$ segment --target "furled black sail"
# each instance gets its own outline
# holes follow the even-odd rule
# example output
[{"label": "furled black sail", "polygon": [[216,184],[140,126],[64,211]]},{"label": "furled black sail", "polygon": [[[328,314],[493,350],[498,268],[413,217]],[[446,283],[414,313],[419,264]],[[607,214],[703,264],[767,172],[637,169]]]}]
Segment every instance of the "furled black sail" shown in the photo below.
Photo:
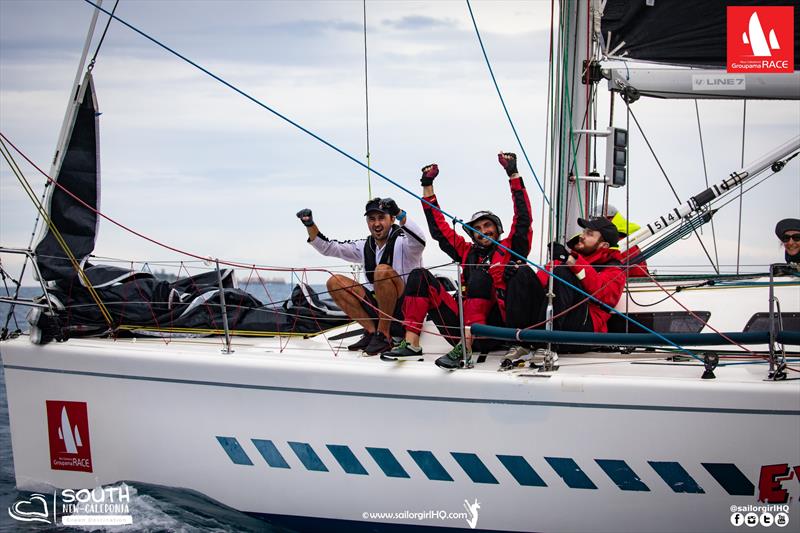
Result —
[{"label": "furled black sail", "polygon": [[[697,0],[693,1],[641,0],[607,0],[601,21],[602,37],[605,41],[604,48],[614,56],[624,56],[628,58],[678,65],[714,67],[725,68],[727,49],[726,6],[784,6],[796,4],[786,0]],[[794,44],[794,58],[800,58],[800,9],[795,5],[794,14],[795,39]]]},{"label": "furled black sail", "polygon": [[[78,92],[79,105],[65,142],[59,149],[63,151],[62,162],[55,181],[91,207],[97,210],[99,201],[100,171],[98,141],[98,120],[97,103],[91,74],[87,73]],[[97,234],[98,220],[95,211],[83,205],[59,187],[51,184],[47,194],[46,209],[50,219],[79,264],[84,262],[94,249]],[[75,273],[67,254],[57,239],[52,229],[45,223],[40,239],[35,247],[37,265],[44,281],[53,281],[69,277]]]},{"label": "furled black sail", "polygon": [[[178,330],[182,333],[211,334],[222,329],[225,313],[232,330],[263,334],[316,333],[350,320],[333,302],[320,299],[310,287],[297,287],[290,300],[265,305],[252,295],[235,287],[233,270],[227,269],[221,272],[222,288],[216,271],[212,271],[170,282],[158,279],[152,274],[114,266],[90,264],[88,260],[95,247],[99,218],[100,183],[98,106],[91,74],[87,73],[74,101],[77,106],[60,147],[61,164],[57,168],[56,185],[50,185],[45,206],[50,224],[45,224],[35,247],[36,261],[43,280],[49,282],[47,295],[56,315],[36,309],[29,317],[33,341],[39,344],[72,336],[111,334],[146,334],[146,328]],[[221,290],[225,294],[226,307],[223,312]],[[98,298],[106,310],[103,314],[97,303]],[[70,251],[77,264],[73,264],[65,248]]]}]

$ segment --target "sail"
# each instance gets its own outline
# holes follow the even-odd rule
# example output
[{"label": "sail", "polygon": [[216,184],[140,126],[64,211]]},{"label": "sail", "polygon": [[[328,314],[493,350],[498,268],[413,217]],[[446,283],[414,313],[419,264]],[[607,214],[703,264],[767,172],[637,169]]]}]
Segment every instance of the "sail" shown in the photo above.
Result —
[{"label": "sail", "polygon": [[[725,68],[727,51],[727,28],[726,7],[731,6],[778,6],[792,4],[784,0],[729,0],[724,2],[716,0],[687,1],[640,0],[608,0],[603,11],[601,22],[601,33],[606,51],[613,56],[678,65],[714,67]],[[794,8],[794,58],[800,57],[800,14],[800,9]]]},{"label": "sail", "polygon": [[[97,103],[91,74],[87,73],[80,87],[76,102],[79,102],[66,142],[59,149],[57,157],[61,156],[61,164],[55,179],[58,184],[94,209],[99,208],[100,166],[99,161]],[[60,187],[50,184],[45,207],[48,217],[77,261],[82,265],[94,249],[98,226],[98,218],[96,212],[86,207],[68,194]],[[38,267],[44,281],[53,281],[70,277],[75,272],[71,262],[50,226],[45,223],[35,248]]]}]

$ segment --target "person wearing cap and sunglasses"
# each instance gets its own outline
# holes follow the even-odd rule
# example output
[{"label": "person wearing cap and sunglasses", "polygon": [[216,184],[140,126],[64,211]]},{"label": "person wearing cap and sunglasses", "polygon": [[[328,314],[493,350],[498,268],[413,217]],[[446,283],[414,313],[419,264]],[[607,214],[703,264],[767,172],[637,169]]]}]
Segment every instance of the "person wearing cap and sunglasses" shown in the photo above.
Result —
[{"label": "person wearing cap and sunglasses", "polygon": [[783,244],[785,252],[785,259],[787,263],[800,263],[800,219],[790,218],[781,220],[777,224],[775,230],[776,235]]},{"label": "person wearing cap and sunglasses", "polygon": [[[554,242],[547,245],[551,260],[544,268],[569,284],[554,279],[553,330],[588,332],[607,332],[607,323],[611,313],[607,309],[569,285],[578,287],[598,300],[613,308],[620,300],[624,287],[626,276],[622,266],[622,257],[617,245],[619,241],[619,233],[615,225],[604,216],[587,219],[578,218],[578,224],[584,231],[572,240],[572,253],[561,243]],[[531,317],[526,327],[545,321],[548,301],[546,294],[550,276],[542,270],[535,273],[528,266],[521,266],[515,275],[516,283],[526,289],[509,293],[509,304],[514,308],[528,306],[526,315]]]},{"label": "person wearing cap and sunglasses", "polygon": [[[506,326],[506,292],[512,290],[507,284],[504,274],[505,268],[513,256],[506,250],[496,245],[499,243],[524,257],[530,252],[532,239],[530,202],[522,179],[517,171],[516,155],[512,153],[499,153],[497,159],[508,175],[515,216],[509,234],[501,241],[504,230],[501,220],[492,211],[479,211],[473,215],[467,225],[477,231],[464,227],[470,242],[457,234],[441,212],[432,184],[440,171],[435,163],[422,168],[423,201],[422,205],[431,235],[438,243],[442,251],[455,261],[463,265],[461,288],[464,299],[464,325],[477,323]],[[422,324],[427,314],[454,349],[435,360],[436,365],[446,369],[457,368],[465,355],[474,349],[489,350],[500,345],[496,340],[478,339],[474,344],[468,329],[465,333],[465,346],[461,345],[458,308],[455,299],[429,271],[420,269],[412,272],[408,279],[404,296],[403,311],[406,336],[397,348],[380,356],[385,360],[421,359],[422,351],[419,341]]]},{"label": "person wearing cap and sunglasses", "polygon": [[[308,234],[308,243],[322,255],[340,258],[353,263],[361,264],[368,281],[362,284],[350,277],[340,274],[333,274],[327,282],[327,288],[334,301],[351,319],[356,321],[363,327],[365,332],[357,342],[347,347],[352,351],[362,350],[368,355],[376,355],[392,348],[390,330],[394,319],[400,317],[400,304],[406,277],[413,269],[422,267],[422,255],[425,245],[423,230],[406,215],[391,198],[375,198],[367,202],[364,215],[370,234],[366,239],[339,241],[329,239],[319,231],[310,209],[303,209],[296,215],[306,227]],[[397,332],[402,336],[402,328]]]}]

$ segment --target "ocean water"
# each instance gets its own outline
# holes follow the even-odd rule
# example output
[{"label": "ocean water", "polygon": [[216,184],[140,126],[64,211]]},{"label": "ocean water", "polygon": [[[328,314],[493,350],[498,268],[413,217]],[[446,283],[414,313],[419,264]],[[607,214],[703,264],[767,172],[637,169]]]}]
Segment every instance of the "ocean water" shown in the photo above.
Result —
[{"label": "ocean water", "polygon": [[[16,521],[9,516],[8,510],[15,502],[29,498],[31,494],[16,491],[4,373],[0,364],[0,533],[13,532],[80,532],[97,531],[120,532],[150,532],[177,531],[190,533],[197,532],[261,532],[294,533],[292,530],[272,525],[235,510],[194,491],[127,481],[130,497],[129,510],[133,520],[133,526],[104,526],[68,527],[60,525]],[[247,289],[264,302],[270,301],[265,295],[268,290],[273,301],[289,297],[292,286],[285,284],[268,284],[266,288],[253,286]],[[8,329],[14,331],[17,323],[24,332],[28,329],[25,320],[27,308],[15,309],[16,324],[12,319]],[[0,327],[5,324],[8,305],[0,302]],[[40,294],[40,289],[24,288],[21,296],[28,298]],[[0,343],[0,359],[2,356],[2,343]]]}]

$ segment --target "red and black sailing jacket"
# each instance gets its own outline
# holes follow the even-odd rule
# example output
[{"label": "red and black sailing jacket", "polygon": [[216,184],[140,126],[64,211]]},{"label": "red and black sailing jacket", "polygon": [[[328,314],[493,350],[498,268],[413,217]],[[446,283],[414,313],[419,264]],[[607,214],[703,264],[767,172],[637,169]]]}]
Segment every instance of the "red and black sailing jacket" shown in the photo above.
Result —
[{"label": "red and black sailing jacket", "polygon": [[[487,269],[493,281],[495,291],[500,301],[504,300],[506,284],[503,274],[507,263],[517,258],[506,250],[495,245],[486,248],[478,246],[455,232],[442,213],[427,203],[439,207],[437,199],[434,195],[425,198],[422,204],[431,236],[438,242],[440,249],[452,259],[463,264],[461,286],[463,291],[471,274],[478,268]],[[508,235],[499,242],[504,246],[525,258],[530,252],[532,241],[532,221],[530,201],[521,177],[509,180],[514,212],[513,222]]]},{"label": "red and black sailing jacket", "polygon": [[[621,263],[622,256],[619,250],[615,248],[602,248],[587,257],[573,252],[576,262],[569,267],[580,281],[583,290],[597,299],[611,307],[615,307],[621,298],[625,283],[626,276]],[[608,332],[607,323],[611,313],[595,301],[589,300],[589,313],[593,323],[593,332]],[[536,274],[543,287],[547,287],[550,275],[540,269]],[[544,268],[551,272],[554,265],[561,265],[561,261],[556,260],[548,263]]]}]

